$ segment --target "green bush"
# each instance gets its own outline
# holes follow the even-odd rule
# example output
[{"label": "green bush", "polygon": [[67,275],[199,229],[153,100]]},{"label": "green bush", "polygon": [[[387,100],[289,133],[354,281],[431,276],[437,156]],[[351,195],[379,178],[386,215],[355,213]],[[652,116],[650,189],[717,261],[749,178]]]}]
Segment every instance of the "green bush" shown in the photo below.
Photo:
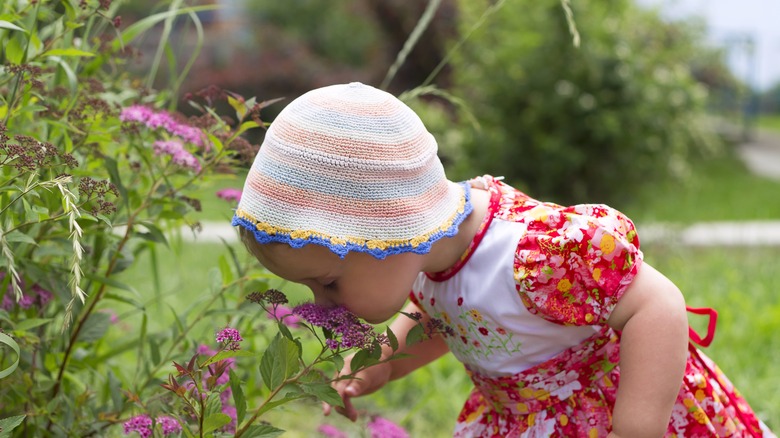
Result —
[{"label": "green bush", "polygon": [[[634,188],[660,175],[684,175],[687,160],[716,149],[718,144],[699,127],[699,118],[707,92],[692,79],[686,63],[699,48],[696,31],[682,24],[665,22],[654,12],[642,10],[627,0],[611,0],[583,5],[574,1],[574,20],[581,36],[581,46],[575,47],[560,0],[545,0],[537,2],[508,2],[471,36],[455,57],[457,84],[454,93],[461,95],[479,122],[481,129],[470,133],[463,146],[474,171],[502,175],[513,183],[530,191],[532,195],[566,203],[587,201],[614,202],[626,196]],[[485,8],[485,1],[461,0],[464,32]]]}]

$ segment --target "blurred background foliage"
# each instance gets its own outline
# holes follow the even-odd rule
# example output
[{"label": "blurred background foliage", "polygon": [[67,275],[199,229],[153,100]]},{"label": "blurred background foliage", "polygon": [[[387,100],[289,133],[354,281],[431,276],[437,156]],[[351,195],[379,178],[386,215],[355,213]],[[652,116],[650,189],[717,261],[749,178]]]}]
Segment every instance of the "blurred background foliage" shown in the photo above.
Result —
[{"label": "blurred background foliage", "polygon": [[[430,23],[386,89],[396,95],[426,84],[439,91],[408,100],[439,140],[442,157],[452,179],[463,179],[485,173],[500,175],[535,196],[561,203],[588,202],[623,203],[641,185],[655,180],[685,180],[691,162],[726,152],[723,133],[713,131],[712,116],[729,116],[737,126],[749,90],[729,71],[722,49],[706,44],[704,22],[663,20],[659,12],[628,0],[571,3],[581,42],[576,48],[559,0],[493,2],[486,0],[442,0]],[[200,14],[206,33],[206,45],[181,95],[213,84],[244,95],[287,98],[267,111],[269,121],[288,101],[313,88],[339,82],[359,81],[379,87],[428,3],[397,0],[345,0],[337,2],[290,0],[285,2],[222,0],[218,9]],[[167,2],[129,1],[120,12],[129,20],[166,7]],[[191,24],[177,28],[178,50],[186,51]],[[778,91],[769,91],[766,108],[778,108]],[[492,8],[496,11],[471,33],[481,16]],[[142,71],[147,65],[142,55],[136,67]],[[441,63],[443,67],[434,78],[429,76]]]}]

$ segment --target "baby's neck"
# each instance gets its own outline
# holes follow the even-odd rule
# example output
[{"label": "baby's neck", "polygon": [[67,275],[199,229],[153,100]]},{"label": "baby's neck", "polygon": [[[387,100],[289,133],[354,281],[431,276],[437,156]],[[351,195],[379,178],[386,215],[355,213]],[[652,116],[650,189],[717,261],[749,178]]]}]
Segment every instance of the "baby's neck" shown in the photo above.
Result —
[{"label": "baby's neck", "polygon": [[471,187],[471,201],[473,208],[472,212],[461,224],[456,235],[450,238],[444,238],[434,243],[430,252],[425,255],[424,267],[424,271],[432,273],[443,271],[455,265],[469,246],[477,232],[488,210],[489,200],[490,196],[488,192],[482,189]]}]

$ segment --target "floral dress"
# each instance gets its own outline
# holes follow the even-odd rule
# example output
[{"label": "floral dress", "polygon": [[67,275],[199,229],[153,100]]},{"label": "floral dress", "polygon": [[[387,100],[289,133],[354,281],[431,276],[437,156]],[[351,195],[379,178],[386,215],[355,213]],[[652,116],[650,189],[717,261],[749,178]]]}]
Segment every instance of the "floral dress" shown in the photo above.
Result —
[{"label": "floral dress", "polygon": [[[457,264],[445,272],[418,276],[410,297],[432,318],[454,355],[463,362],[475,386],[459,416],[453,435],[457,437],[605,437],[611,429],[611,414],[619,381],[619,335],[605,322],[640,268],[642,257],[634,224],[620,212],[603,205],[579,205],[568,207],[538,201],[491,177],[483,178],[491,196],[489,211],[470,247]],[[691,345],[685,374],[667,431],[667,437],[774,437],[712,361]]]}]

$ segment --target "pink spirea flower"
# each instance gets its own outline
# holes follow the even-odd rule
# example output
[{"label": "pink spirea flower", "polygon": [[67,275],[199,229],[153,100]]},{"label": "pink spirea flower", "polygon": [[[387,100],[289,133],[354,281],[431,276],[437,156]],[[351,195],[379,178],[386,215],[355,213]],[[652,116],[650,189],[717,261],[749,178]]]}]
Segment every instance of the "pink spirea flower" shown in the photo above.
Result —
[{"label": "pink spirea flower", "polygon": [[122,109],[119,117],[121,121],[130,122],[136,122],[145,123],[154,112],[153,110],[147,107],[140,105],[133,105]]},{"label": "pink spirea flower", "polygon": [[375,340],[385,344],[387,341],[375,333],[372,326],[361,322],[358,317],[342,306],[328,308],[311,303],[304,303],[294,308],[293,312],[312,324],[329,330],[336,336],[332,339],[325,340],[328,347],[335,350],[340,347],[347,348],[368,348],[372,346]]},{"label": "pink spirea flower", "polygon": [[161,425],[163,436],[167,436],[171,434],[175,434],[181,432],[182,430],[181,424],[176,419],[169,416],[161,416],[156,419],[157,424]]},{"label": "pink spirea flower", "polygon": [[[16,306],[22,309],[28,309],[34,306],[37,306],[42,309],[51,301],[53,294],[49,291],[41,287],[37,284],[34,284],[28,289],[23,292],[21,299],[16,303],[13,287],[9,284],[7,289],[0,304],[0,308],[9,312]],[[24,290],[26,287],[25,282],[21,280],[20,287]],[[6,273],[0,273],[0,283],[4,278]]]},{"label": "pink spirea flower", "polygon": [[222,413],[226,415],[231,418],[231,422],[224,426],[224,430],[229,433],[233,433],[236,431],[237,411],[235,407],[228,405],[223,404]]},{"label": "pink spirea flower", "polygon": [[233,202],[239,202],[241,198],[242,194],[242,190],[234,188],[226,188],[216,192],[217,197],[226,201]]},{"label": "pink spirea flower", "polygon": [[270,318],[280,321],[284,324],[291,328],[295,328],[299,327],[299,323],[301,318],[293,312],[293,310],[288,307],[281,305],[275,305],[267,308],[267,313]]},{"label": "pink spirea flower", "polygon": [[408,434],[402,427],[385,418],[377,416],[375,416],[368,422],[367,427],[370,433],[371,438],[409,438]]},{"label": "pink spirea flower", "polygon": [[52,300],[53,296],[52,292],[45,289],[36,284],[31,288],[36,294],[36,300],[38,305],[43,308]]},{"label": "pink spirea flower", "polygon": [[324,437],[329,438],[348,438],[347,434],[336,427],[332,425],[327,424],[323,424],[318,427],[317,431]]},{"label": "pink spirea flower", "polygon": [[184,140],[200,147],[207,146],[204,141],[204,136],[201,130],[197,128],[178,121],[169,113],[164,111],[156,111],[142,105],[133,105],[123,109],[120,114],[120,121],[142,123],[152,129],[162,128],[170,133],[179,137]]},{"label": "pink spirea flower", "polygon": [[230,327],[226,327],[217,333],[216,337],[216,341],[220,343],[226,343],[226,349],[231,350],[235,350],[239,349],[238,343],[243,340],[238,330]]},{"label": "pink spirea flower", "polygon": [[200,344],[197,349],[197,353],[200,355],[207,356],[212,356],[218,352],[207,345],[203,344]]},{"label": "pink spirea flower", "polygon": [[133,432],[137,432],[142,438],[146,438],[152,435],[152,421],[150,417],[144,414],[133,417],[124,423],[123,422],[124,434],[128,435]]},{"label": "pink spirea flower", "polygon": [[186,150],[180,141],[172,140],[168,141],[157,141],[153,143],[153,148],[156,155],[166,155],[170,156],[173,163],[183,167],[189,168],[197,172],[202,168],[196,157]]}]

